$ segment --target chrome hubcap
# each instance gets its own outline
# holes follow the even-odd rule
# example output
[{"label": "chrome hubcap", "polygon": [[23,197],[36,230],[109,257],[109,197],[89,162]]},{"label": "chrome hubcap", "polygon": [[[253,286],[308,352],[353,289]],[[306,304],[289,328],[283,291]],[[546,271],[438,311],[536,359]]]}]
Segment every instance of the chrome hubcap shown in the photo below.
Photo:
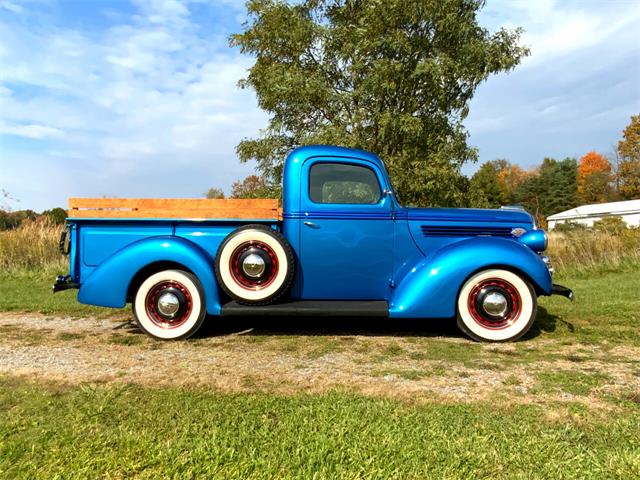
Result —
[{"label": "chrome hubcap", "polygon": [[175,294],[171,293],[163,293],[158,300],[158,312],[165,316],[170,317],[176,314],[180,307],[180,302],[178,298]]},{"label": "chrome hubcap", "polygon": [[505,296],[498,292],[492,292],[487,294],[483,300],[482,307],[487,314],[493,317],[501,317],[505,315],[507,311],[508,307],[508,302]]},{"label": "chrome hubcap", "polygon": [[257,254],[251,253],[244,260],[242,264],[242,268],[245,274],[250,277],[254,278],[258,278],[264,273],[265,269],[265,262],[263,258]]}]

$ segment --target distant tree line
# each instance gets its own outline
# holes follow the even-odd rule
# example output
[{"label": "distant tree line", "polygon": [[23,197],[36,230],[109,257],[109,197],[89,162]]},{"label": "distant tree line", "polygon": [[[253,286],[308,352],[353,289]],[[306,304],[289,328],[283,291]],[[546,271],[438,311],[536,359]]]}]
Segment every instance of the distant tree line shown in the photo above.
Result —
[{"label": "distant tree line", "polygon": [[67,211],[62,208],[55,208],[38,213],[29,209],[12,211],[5,206],[0,206],[0,231],[7,230],[11,230],[18,227],[26,221],[37,221],[41,219],[46,219],[56,225],[63,225],[67,216]]},{"label": "distant tree line", "polygon": [[587,153],[578,160],[571,158],[560,160],[545,158],[541,165],[526,171],[504,159],[491,161],[482,165],[469,181],[468,198],[469,207],[498,207],[502,205],[518,204],[523,206],[541,220],[552,214],[586,204],[599,203],[640,198],[640,115],[631,116],[631,123],[623,130],[623,138],[619,141],[615,152],[608,158],[603,154],[593,151]]}]

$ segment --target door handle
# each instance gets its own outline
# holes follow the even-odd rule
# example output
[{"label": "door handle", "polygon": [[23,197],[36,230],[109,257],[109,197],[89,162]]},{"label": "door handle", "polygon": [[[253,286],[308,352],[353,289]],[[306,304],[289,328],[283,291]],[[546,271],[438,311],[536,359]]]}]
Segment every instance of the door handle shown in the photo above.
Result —
[{"label": "door handle", "polygon": [[310,221],[304,221],[303,224],[311,228],[317,229],[321,227],[315,223]]}]

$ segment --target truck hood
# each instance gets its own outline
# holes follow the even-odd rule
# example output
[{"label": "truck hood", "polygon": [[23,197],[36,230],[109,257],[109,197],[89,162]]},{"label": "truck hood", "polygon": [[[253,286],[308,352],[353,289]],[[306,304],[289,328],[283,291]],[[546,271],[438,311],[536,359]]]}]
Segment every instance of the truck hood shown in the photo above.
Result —
[{"label": "truck hood", "polygon": [[515,208],[483,209],[435,208],[402,208],[401,211],[405,213],[409,221],[441,222],[482,223],[498,223],[504,225],[521,226],[528,229],[533,227],[534,223],[533,217],[527,212],[523,210]]},{"label": "truck hood", "polygon": [[534,218],[524,210],[504,208],[500,209],[464,209],[442,208],[402,208],[398,213],[398,217],[405,216],[410,233],[416,245],[424,255],[428,255],[452,243],[475,237],[491,236],[514,239],[513,230],[519,228],[527,232],[534,230]]}]

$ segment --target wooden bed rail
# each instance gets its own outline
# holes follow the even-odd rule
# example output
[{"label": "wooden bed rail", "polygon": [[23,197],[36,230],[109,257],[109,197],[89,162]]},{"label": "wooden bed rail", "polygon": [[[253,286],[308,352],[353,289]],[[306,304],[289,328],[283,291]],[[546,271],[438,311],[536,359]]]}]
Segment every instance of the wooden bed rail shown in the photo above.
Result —
[{"label": "wooden bed rail", "polygon": [[70,198],[68,214],[70,218],[100,218],[123,219],[264,219],[281,220],[281,213],[277,199],[152,199],[130,198]]}]

